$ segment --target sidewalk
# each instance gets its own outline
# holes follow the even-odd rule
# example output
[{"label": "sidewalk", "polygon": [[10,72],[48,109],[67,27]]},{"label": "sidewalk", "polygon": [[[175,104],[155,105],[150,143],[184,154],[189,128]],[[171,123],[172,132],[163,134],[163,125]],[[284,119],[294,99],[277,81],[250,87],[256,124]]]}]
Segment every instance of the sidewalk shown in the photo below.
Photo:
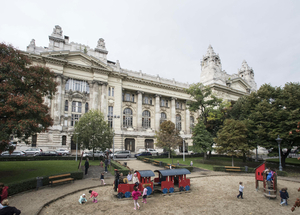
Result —
[{"label": "sidewalk", "polygon": [[[9,198],[10,205],[16,207],[22,211],[22,215],[30,215],[39,214],[40,210],[46,205],[59,199],[71,194],[81,191],[87,193],[89,189],[99,186],[104,186],[100,184],[100,173],[105,170],[99,166],[91,166],[89,169],[88,174],[84,176],[84,180],[77,180],[73,183],[69,183],[55,186],[51,187],[49,186],[45,186],[38,190],[31,191],[27,191],[13,196]],[[189,178],[210,177],[219,176],[241,176],[253,177],[254,181],[254,173],[242,173],[244,174],[236,173],[217,172],[201,169],[196,170],[198,171],[193,172],[189,175],[186,176]],[[137,160],[127,160],[127,165],[131,168],[135,170],[158,170],[163,168],[159,167]],[[109,172],[105,174],[105,178],[106,186],[111,186],[114,181],[114,177]],[[300,177],[296,178],[278,177],[279,180],[283,180],[296,182],[300,182]]]}]

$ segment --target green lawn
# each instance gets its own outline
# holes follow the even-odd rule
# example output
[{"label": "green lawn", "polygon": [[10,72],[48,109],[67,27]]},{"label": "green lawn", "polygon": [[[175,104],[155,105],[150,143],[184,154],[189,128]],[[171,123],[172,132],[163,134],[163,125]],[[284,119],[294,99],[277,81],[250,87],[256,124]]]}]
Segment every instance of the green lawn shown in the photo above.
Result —
[{"label": "green lawn", "polygon": [[[173,164],[177,165],[177,160],[181,164],[189,166],[191,161],[193,161],[193,166],[209,170],[213,170],[214,165],[215,166],[220,166],[218,165],[205,164],[201,163],[203,159],[202,157],[195,157],[193,158],[185,158],[185,161],[183,161],[183,158],[173,158]],[[155,159],[163,162],[171,164],[172,162],[172,158],[158,158],[160,159]]]},{"label": "green lawn", "polygon": [[0,162],[0,182],[7,183],[17,182],[28,179],[38,177],[48,176],[58,174],[69,172],[74,172],[78,171],[78,162],[70,160],[50,160],[48,161],[5,161]]},{"label": "green lawn", "polygon": [[[295,158],[286,158],[285,162],[287,163],[285,164],[293,164],[300,165],[300,160],[298,160]],[[267,161],[278,162],[279,164],[279,159],[267,159]]]}]

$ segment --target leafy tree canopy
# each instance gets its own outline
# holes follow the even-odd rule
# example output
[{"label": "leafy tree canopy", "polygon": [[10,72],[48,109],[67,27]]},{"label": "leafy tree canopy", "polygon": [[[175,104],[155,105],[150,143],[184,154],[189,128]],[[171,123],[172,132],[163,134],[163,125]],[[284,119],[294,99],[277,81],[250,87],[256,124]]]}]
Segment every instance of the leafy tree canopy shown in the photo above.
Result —
[{"label": "leafy tree canopy", "polygon": [[246,125],[241,121],[230,119],[226,119],[223,126],[221,130],[218,131],[217,136],[218,137],[213,140],[216,142],[216,151],[221,154],[224,153],[230,156],[241,156],[244,154],[248,154],[251,149],[252,151],[253,147],[249,146],[247,142],[247,133],[248,131]]},{"label": "leafy tree canopy", "polygon": [[44,99],[51,99],[55,93],[57,84],[54,80],[55,74],[49,70],[49,68],[41,66],[33,66],[30,59],[12,46],[0,42],[0,124],[0,151],[6,150],[10,135],[15,135],[13,136],[28,143],[28,137],[46,130],[48,127],[53,125],[53,120],[49,113],[49,107],[44,103]]},{"label": "leafy tree canopy", "polygon": [[182,139],[179,135],[179,131],[175,128],[175,124],[169,120],[162,123],[161,122],[160,128],[158,132],[156,130],[156,133],[155,138],[157,139],[156,146],[163,148],[167,148],[169,153],[169,159],[170,157],[170,153],[172,148],[176,147],[180,144],[181,144],[183,140]]},{"label": "leafy tree canopy", "polygon": [[104,120],[104,115],[98,110],[90,110],[86,113],[85,113],[75,125],[75,131],[74,140],[72,141],[77,141],[77,137],[78,139],[79,148],[93,150],[93,153],[96,149],[100,149],[103,151],[107,148],[111,148],[113,140],[114,133],[111,128],[109,128],[107,121]]}]

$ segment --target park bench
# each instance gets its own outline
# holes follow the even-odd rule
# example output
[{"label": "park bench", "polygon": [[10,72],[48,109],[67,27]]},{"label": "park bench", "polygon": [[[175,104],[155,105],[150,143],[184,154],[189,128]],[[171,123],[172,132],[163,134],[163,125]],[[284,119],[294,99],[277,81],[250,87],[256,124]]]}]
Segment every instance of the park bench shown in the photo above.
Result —
[{"label": "park bench", "polygon": [[67,174],[66,174],[51,176],[49,178],[49,182],[51,185],[52,186],[54,184],[65,182],[72,181],[74,182],[74,178],[71,178],[71,174],[69,173]]},{"label": "park bench", "polygon": [[225,166],[225,171],[228,172],[240,172],[241,170],[241,168],[239,167]]},{"label": "park bench", "polygon": [[156,166],[160,166],[160,161],[155,160],[151,163]]},{"label": "park bench", "polygon": [[151,162],[149,158],[144,158],[143,161],[147,163],[150,163]]},{"label": "park bench", "polygon": [[170,169],[170,165],[171,165],[173,170],[174,169],[178,166],[169,164],[168,165],[164,167],[167,169]]}]

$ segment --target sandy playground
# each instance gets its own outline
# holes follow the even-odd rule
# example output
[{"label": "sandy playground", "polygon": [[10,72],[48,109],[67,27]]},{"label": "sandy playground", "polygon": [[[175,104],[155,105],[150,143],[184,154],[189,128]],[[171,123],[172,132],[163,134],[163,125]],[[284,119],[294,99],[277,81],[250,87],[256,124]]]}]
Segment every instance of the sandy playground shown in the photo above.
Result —
[{"label": "sandy playground", "polygon": [[[142,199],[138,199],[141,206],[140,210],[135,211],[132,198],[120,200],[113,196],[112,186],[100,186],[94,189],[99,194],[98,199],[98,203],[92,203],[92,200],[88,198],[88,202],[82,206],[78,202],[79,197],[84,193],[89,197],[88,190],[70,195],[51,204],[43,209],[40,214],[45,215],[53,215],[102,214],[153,214],[157,215],[162,214],[221,214],[225,215],[240,214],[262,214],[266,215],[273,214],[300,214],[300,207],[293,212],[290,210],[296,199],[300,197],[300,192],[297,191],[300,186],[300,183],[278,180],[278,186],[280,190],[283,187],[288,187],[289,197],[288,206],[279,206],[280,198],[270,200],[263,195],[262,182],[260,182],[260,190],[256,192],[254,175],[249,176],[219,176],[196,178],[191,178],[191,192],[187,193],[167,195],[166,196],[156,193],[147,199],[147,204],[141,203]],[[244,199],[237,199],[239,181],[244,182]]]}]

